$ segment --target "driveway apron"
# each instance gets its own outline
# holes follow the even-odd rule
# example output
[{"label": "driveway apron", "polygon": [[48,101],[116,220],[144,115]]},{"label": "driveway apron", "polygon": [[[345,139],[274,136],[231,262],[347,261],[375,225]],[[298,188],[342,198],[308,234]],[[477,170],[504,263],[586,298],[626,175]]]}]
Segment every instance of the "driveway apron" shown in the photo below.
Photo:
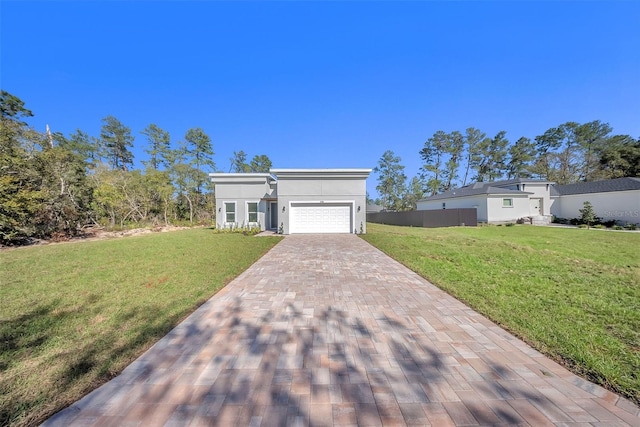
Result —
[{"label": "driveway apron", "polygon": [[275,426],[286,425],[359,425],[366,426],[399,425],[607,425],[640,426],[640,409],[629,401],[576,376],[356,236],[352,235],[293,235],[287,237],[124,370],[122,374],[48,420],[44,426],[227,425]]}]

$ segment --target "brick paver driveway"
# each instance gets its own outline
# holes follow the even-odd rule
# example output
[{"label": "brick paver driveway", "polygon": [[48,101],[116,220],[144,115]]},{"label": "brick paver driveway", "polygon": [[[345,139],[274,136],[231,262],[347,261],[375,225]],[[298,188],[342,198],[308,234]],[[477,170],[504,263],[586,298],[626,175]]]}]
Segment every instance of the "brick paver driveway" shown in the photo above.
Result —
[{"label": "brick paver driveway", "polygon": [[573,375],[354,235],[289,235],[270,252],[200,308],[129,367],[121,375],[47,421],[46,425],[296,425],[534,425],[640,425],[640,409],[626,400]]}]

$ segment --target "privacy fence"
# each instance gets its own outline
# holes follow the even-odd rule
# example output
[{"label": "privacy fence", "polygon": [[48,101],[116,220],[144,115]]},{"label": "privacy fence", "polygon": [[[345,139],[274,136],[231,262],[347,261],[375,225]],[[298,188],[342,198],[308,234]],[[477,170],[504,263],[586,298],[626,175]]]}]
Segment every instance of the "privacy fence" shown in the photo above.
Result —
[{"label": "privacy fence", "polygon": [[396,212],[387,212],[367,213],[366,217],[368,222],[378,223],[391,225],[408,226],[431,228],[455,226],[477,226],[477,210],[474,208],[462,208],[458,209],[424,210],[418,211]]}]

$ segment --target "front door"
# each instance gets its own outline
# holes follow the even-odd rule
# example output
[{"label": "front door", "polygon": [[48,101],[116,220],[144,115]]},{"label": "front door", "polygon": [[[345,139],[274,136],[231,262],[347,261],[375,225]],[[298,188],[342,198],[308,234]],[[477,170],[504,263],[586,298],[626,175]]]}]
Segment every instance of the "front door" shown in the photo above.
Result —
[{"label": "front door", "polygon": [[542,216],[543,214],[543,199],[541,198],[531,198],[530,201],[531,211],[530,209],[532,215],[538,215]]},{"label": "front door", "polygon": [[278,207],[277,202],[270,202],[270,229],[275,230],[278,228],[277,207]]}]

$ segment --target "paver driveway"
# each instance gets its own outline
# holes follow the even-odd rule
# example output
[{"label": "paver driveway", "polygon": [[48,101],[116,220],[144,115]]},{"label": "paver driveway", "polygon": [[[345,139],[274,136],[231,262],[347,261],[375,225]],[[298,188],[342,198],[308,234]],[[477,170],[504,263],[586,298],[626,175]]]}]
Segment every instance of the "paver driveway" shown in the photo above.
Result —
[{"label": "paver driveway", "polygon": [[314,425],[536,425],[640,425],[640,408],[612,393],[580,379],[352,234],[348,235],[290,235],[137,360],[118,377],[47,421],[46,425]]}]

